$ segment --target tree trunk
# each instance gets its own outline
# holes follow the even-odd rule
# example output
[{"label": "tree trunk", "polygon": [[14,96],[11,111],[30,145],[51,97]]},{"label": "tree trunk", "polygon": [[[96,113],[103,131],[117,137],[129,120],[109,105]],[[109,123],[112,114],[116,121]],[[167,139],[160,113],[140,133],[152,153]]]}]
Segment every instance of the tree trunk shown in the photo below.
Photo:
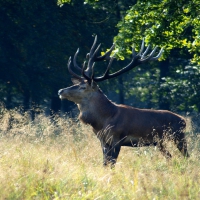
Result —
[{"label": "tree trunk", "polygon": [[[160,88],[159,95],[159,107],[160,109],[169,110],[170,108],[170,102],[168,97],[169,93],[169,89],[164,88]],[[159,66],[160,68],[160,77],[159,81],[160,85],[166,81],[161,78],[168,76],[169,74],[169,59],[164,60],[166,61],[161,61]]]},{"label": "tree trunk", "polygon": [[12,101],[11,88],[11,86],[8,86],[7,90],[6,103],[6,107],[7,109],[11,109],[12,107],[11,103]]},{"label": "tree trunk", "polygon": [[25,90],[24,94],[23,95],[23,112],[28,112],[26,111],[30,110],[30,91],[29,90]]},{"label": "tree trunk", "polygon": [[[121,76],[118,77],[119,89],[119,102],[120,104],[124,104],[124,89],[123,80]],[[118,20],[121,20],[122,18],[120,11],[119,3],[120,2],[116,1],[116,6],[117,4],[116,9],[116,15]]]},{"label": "tree trunk", "polygon": [[119,102],[120,104],[124,104],[124,89],[123,80],[121,76],[118,77],[119,87]]},{"label": "tree trunk", "polygon": [[51,99],[51,101],[50,110],[51,108],[50,112],[50,116],[52,116],[56,114],[58,114],[58,113],[61,109],[61,101],[59,97],[58,96],[53,96]]}]

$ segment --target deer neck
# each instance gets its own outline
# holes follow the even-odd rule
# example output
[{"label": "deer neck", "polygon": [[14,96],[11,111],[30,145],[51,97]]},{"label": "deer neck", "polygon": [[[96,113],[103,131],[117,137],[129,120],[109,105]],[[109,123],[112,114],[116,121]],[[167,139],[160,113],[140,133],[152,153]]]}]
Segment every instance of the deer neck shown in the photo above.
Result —
[{"label": "deer neck", "polygon": [[78,105],[80,112],[79,118],[83,123],[91,125],[95,131],[98,131],[104,128],[104,126],[106,119],[107,119],[114,116],[117,111],[117,106],[112,102],[99,90],[95,92],[90,96],[86,99],[85,99],[79,104]]}]

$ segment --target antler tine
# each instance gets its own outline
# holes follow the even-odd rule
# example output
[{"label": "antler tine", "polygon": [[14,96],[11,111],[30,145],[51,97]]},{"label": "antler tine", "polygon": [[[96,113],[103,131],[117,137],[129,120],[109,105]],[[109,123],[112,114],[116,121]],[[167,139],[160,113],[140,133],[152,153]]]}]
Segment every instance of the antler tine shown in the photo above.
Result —
[{"label": "antler tine", "polygon": [[77,56],[79,52],[79,48],[78,48],[74,56],[73,63],[75,68],[80,72],[81,72],[81,69],[78,65],[76,61],[77,60]]},{"label": "antler tine", "polygon": [[75,73],[73,71],[71,68],[71,57],[69,57],[68,64],[68,70],[71,75],[80,80],[82,80],[82,77],[81,77]]},{"label": "antler tine", "polygon": [[91,82],[91,78],[89,78],[85,73],[85,69],[84,71],[85,67],[86,61],[84,61],[82,69],[82,75],[87,81],[88,79],[89,84]]},{"label": "antler tine", "polygon": [[95,79],[94,78],[94,69],[95,63],[93,63],[92,68],[91,80]]},{"label": "antler tine", "polygon": [[97,35],[96,35],[92,46],[90,50],[89,56],[91,56],[93,53],[96,45],[97,39]]},{"label": "antler tine", "polygon": [[146,55],[150,47],[150,45],[148,45],[144,53],[142,54],[141,59],[143,59]]},{"label": "antler tine", "polygon": [[111,68],[112,63],[115,58],[115,56],[116,52],[110,59],[108,66],[105,72],[104,77],[107,77],[109,72],[110,66]]},{"label": "antler tine", "polygon": [[157,56],[151,58],[151,60],[155,60],[159,59],[164,51],[164,48],[161,48],[161,49]]},{"label": "antler tine", "polygon": [[141,56],[141,59],[138,61],[142,62],[145,62],[149,60],[151,60],[151,59],[153,56],[157,48],[157,45],[152,51],[149,56],[148,56],[144,59],[143,60]]},{"label": "antler tine", "polygon": [[143,38],[140,51],[139,50],[138,56],[142,56],[141,55],[144,49],[144,38]]},{"label": "antler tine", "polygon": [[115,44],[113,44],[109,50],[102,56],[97,57],[95,60],[96,61],[106,60],[110,60],[112,58],[110,56],[115,46]]},{"label": "antler tine", "polygon": [[98,82],[108,79],[110,77],[109,72],[110,66],[111,68],[112,63],[115,58],[115,56],[116,52],[110,59],[108,66],[103,76],[95,78],[93,76],[93,80],[97,82]]},{"label": "antler tine", "polygon": [[92,66],[95,61],[95,57],[101,45],[100,43],[92,55],[91,54],[89,55],[90,57],[89,56],[88,66],[86,70],[84,70],[88,73],[90,73],[92,69]]},{"label": "antler tine", "polygon": [[107,79],[108,76],[109,78],[109,70],[111,66],[113,61],[115,58],[116,57],[114,57],[116,53],[110,58],[110,60],[108,66],[103,76],[102,77],[102,78]]}]

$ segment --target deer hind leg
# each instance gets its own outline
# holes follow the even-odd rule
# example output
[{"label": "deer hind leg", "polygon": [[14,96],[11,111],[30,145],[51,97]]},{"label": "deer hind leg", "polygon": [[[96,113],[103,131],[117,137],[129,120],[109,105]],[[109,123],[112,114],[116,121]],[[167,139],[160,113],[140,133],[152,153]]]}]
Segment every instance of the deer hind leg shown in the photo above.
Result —
[{"label": "deer hind leg", "polygon": [[180,133],[177,137],[176,135],[175,142],[175,143],[177,147],[184,157],[189,157],[189,155],[187,149],[187,144],[184,133]]},{"label": "deer hind leg", "polygon": [[163,144],[164,141],[162,140],[158,141],[157,144],[158,148],[164,156],[168,159],[172,157],[170,153],[166,150],[164,145]]}]

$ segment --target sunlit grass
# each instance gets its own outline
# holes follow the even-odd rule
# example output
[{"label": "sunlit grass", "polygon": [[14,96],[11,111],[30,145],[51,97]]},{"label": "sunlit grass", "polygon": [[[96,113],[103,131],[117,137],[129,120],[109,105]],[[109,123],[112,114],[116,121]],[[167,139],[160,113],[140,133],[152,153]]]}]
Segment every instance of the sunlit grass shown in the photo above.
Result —
[{"label": "sunlit grass", "polygon": [[173,155],[172,160],[168,161],[162,156],[158,150],[153,147],[143,148],[122,148],[115,169],[106,168],[102,167],[102,153],[99,142],[89,126],[86,126],[68,119],[57,118],[53,121],[43,115],[38,115],[34,122],[30,121],[28,115],[21,116],[17,111],[10,111],[2,110],[0,120],[1,124],[0,131],[0,199],[107,199],[163,199],[200,199],[200,137],[193,134],[188,134],[187,139],[189,146],[190,159],[184,159],[172,144],[167,145]]}]

